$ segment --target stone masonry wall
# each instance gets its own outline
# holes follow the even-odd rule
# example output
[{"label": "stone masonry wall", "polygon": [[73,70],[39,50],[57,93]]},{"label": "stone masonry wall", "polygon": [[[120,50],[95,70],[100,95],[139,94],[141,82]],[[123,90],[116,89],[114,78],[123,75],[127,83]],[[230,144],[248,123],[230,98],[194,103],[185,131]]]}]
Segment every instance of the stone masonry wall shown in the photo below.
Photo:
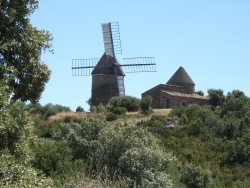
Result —
[{"label": "stone masonry wall", "polygon": [[172,108],[178,106],[188,105],[193,104],[203,105],[207,104],[207,99],[193,98],[191,96],[189,97],[175,96],[165,93],[161,91],[177,92],[182,93],[189,94],[183,87],[179,86],[173,86],[166,84],[159,84],[153,88],[143,93],[142,92],[142,97],[149,95],[150,96],[153,98],[152,103],[152,108]]},{"label": "stone masonry wall", "polygon": [[152,99],[152,108],[159,108],[161,105],[160,97],[161,89],[165,86],[162,84],[160,84],[151,89],[143,93],[142,96],[143,97],[147,96],[147,95],[152,97],[153,101]]},{"label": "stone masonry wall", "polygon": [[105,104],[114,96],[118,96],[119,92],[117,85],[117,80],[115,75],[113,74],[108,74],[104,75],[92,75],[92,88],[91,105],[94,106],[95,106],[101,103],[104,104]]},{"label": "stone masonry wall", "polygon": [[166,108],[167,107],[166,104],[167,99],[169,101],[169,105],[168,107],[171,108],[178,106],[186,106],[194,104],[203,105],[209,104],[208,103],[208,99],[203,99],[188,97],[173,96],[166,93],[162,93],[161,96],[162,96],[161,101],[162,104],[165,104],[164,108]]}]

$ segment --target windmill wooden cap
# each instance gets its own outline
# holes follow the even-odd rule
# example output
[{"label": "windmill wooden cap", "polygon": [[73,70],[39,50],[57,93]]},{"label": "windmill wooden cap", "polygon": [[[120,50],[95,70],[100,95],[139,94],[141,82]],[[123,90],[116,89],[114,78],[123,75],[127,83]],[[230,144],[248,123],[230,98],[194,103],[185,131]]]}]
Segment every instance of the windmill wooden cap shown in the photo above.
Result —
[{"label": "windmill wooden cap", "polygon": [[[120,65],[117,59],[109,55],[105,55],[107,54],[105,52],[93,70],[91,74],[117,74],[119,76],[125,76],[125,74]],[[117,73],[115,71],[114,67],[116,67]]]}]

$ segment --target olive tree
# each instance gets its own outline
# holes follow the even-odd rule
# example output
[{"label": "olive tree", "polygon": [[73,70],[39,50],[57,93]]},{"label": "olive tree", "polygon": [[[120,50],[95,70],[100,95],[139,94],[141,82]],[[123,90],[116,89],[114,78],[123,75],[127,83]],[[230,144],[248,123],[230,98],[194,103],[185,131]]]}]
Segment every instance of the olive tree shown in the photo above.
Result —
[{"label": "olive tree", "polygon": [[31,25],[29,17],[38,6],[38,0],[2,0],[0,3],[0,79],[7,78],[7,84],[12,90],[12,100],[30,101],[34,102],[38,101],[44,88],[50,77],[50,72],[48,68],[41,60],[41,53],[47,50],[52,50],[51,43],[52,38],[48,31],[35,29],[35,27]]},{"label": "olive tree", "polygon": [[223,93],[223,90],[219,89],[209,89],[208,92],[209,102],[212,106],[216,107],[217,106],[221,106],[223,103],[225,99],[225,97]]}]

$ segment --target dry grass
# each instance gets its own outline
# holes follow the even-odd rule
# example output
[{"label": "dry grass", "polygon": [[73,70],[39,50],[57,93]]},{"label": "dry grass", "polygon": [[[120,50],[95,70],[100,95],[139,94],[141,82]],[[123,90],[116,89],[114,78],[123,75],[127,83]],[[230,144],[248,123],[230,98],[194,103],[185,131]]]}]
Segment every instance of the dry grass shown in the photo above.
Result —
[{"label": "dry grass", "polygon": [[61,121],[65,119],[66,117],[70,117],[82,119],[87,117],[91,117],[91,113],[87,112],[63,112],[59,113],[53,116],[49,117],[49,121]]},{"label": "dry grass", "polygon": [[[168,115],[171,110],[172,109],[153,109],[153,113],[149,115],[144,115],[140,113],[142,112],[130,112],[125,115],[127,116],[122,116],[117,120],[113,122],[114,124],[121,123],[135,123],[139,121],[142,121],[150,119],[152,116],[153,115],[164,116]],[[97,116],[97,114],[88,112],[62,112],[50,117],[49,120],[50,121],[63,121],[66,117],[70,117],[82,119],[86,118],[95,117]]]},{"label": "dry grass", "polygon": [[154,109],[153,111],[153,115],[165,116],[169,114],[170,113],[172,109]]},{"label": "dry grass", "polygon": [[134,124],[138,122],[145,121],[149,120],[153,115],[162,116],[167,116],[171,110],[172,109],[153,109],[153,113],[149,114],[150,115],[145,115],[140,112],[131,112],[126,114],[126,116],[122,116],[118,118],[118,119],[111,123],[114,124],[129,124],[133,123]]}]

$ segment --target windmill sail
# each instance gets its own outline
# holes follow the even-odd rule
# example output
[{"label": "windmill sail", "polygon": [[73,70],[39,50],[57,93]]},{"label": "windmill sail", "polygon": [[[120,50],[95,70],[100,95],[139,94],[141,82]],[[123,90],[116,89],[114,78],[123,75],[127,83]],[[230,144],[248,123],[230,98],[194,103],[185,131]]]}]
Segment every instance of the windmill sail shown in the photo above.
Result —
[{"label": "windmill sail", "polygon": [[120,37],[119,26],[117,22],[113,22],[115,23],[106,23],[102,24],[102,29],[104,44],[105,51],[106,55],[111,55],[109,56],[115,57],[115,53],[117,54],[121,54],[122,52]]},{"label": "windmill sail", "polygon": [[136,57],[132,58],[123,58],[123,64],[119,65],[125,68],[125,72],[128,73],[145,72],[156,72],[156,65],[154,57]]},{"label": "windmill sail", "polygon": [[116,58],[116,54],[121,54],[122,52],[120,36],[118,21],[113,23],[106,23],[102,24],[102,30],[104,45],[105,52],[101,58],[85,59],[72,59],[72,72],[73,76],[87,76],[92,75],[92,82],[91,105],[95,106],[101,103],[104,104],[108,102],[113,96],[125,96],[124,78],[125,74],[122,68],[125,68],[126,72],[156,72],[156,65],[153,57],[147,57],[123,58],[123,64],[120,64]]},{"label": "windmill sail", "polygon": [[[101,59],[97,58],[89,59],[72,59],[72,75],[75,76],[89,76],[92,74],[110,74],[112,69],[114,74],[114,70],[113,70],[114,66],[118,67],[122,67],[123,69],[118,69],[118,73],[124,69],[127,74],[128,73],[147,72],[156,72],[156,65],[154,57],[135,57],[133,58],[123,58],[123,62],[122,64],[116,63],[118,62],[117,60],[113,60],[112,62],[116,61],[115,62],[115,66],[114,64],[110,63],[107,63],[107,58],[105,61]],[[106,57],[108,57],[112,58],[110,55]]]}]

